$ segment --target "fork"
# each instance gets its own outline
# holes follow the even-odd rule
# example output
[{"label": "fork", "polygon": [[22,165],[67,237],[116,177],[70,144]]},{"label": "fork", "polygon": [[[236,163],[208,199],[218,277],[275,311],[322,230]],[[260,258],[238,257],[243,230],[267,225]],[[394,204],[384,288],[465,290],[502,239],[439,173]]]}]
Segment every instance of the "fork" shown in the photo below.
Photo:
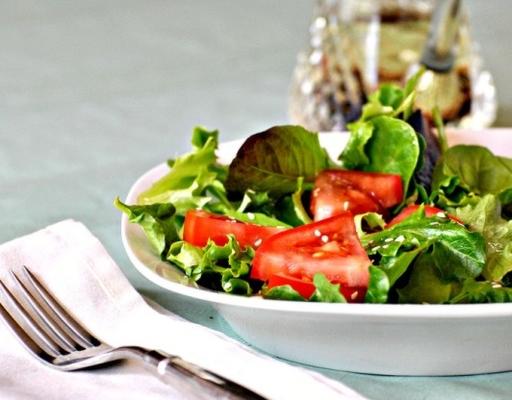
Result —
[{"label": "fork", "polygon": [[208,399],[248,399],[261,400],[265,398],[244,387],[176,356],[135,346],[113,347],[99,340],[85,329],[77,320],[73,318],[27,267],[22,266],[24,280],[13,269],[10,272],[16,291],[11,291],[0,278],[0,314],[8,326],[32,355],[45,364],[54,368],[65,371],[74,371],[109,364],[114,361],[127,360],[142,361],[156,369],[158,374],[177,389],[187,393],[187,398]]}]

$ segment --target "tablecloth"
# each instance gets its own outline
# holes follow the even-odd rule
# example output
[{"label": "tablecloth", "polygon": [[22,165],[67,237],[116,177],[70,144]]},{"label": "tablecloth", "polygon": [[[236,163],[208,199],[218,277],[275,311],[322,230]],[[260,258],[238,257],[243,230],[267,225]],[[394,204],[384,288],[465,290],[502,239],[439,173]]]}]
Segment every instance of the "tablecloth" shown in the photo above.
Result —
[{"label": "tablecloth", "polygon": [[[307,42],[307,30],[313,1],[304,0],[230,0],[125,0],[99,1],[3,0],[0,4],[0,182],[0,243],[66,218],[80,219],[97,235],[133,284],[141,293],[186,318],[236,336],[212,308],[162,291],[139,275],[131,265],[122,247],[119,231],[120,216],[111,203],[117,194],[123,197],[136,178],[152,166],[188,149],[191,129],[196,123],[219,129],[223,140],[238,138],[287,121],[287,92],[296,54]],[[324,370],[325,375],[343,381],[373,399],[506,399],[512,391],[512,373],[465,377],[437,378],[384,377]],[[511,125],[512,83],[508,78],[508,66],[512,61],[512,55],[503,38],[511,35],[509,22],[512,13],[505,0],[487,2],[466,2],[472,17],[474,34],[480,42],[489,68],[496,77],[500,104],[499,125]]]}]

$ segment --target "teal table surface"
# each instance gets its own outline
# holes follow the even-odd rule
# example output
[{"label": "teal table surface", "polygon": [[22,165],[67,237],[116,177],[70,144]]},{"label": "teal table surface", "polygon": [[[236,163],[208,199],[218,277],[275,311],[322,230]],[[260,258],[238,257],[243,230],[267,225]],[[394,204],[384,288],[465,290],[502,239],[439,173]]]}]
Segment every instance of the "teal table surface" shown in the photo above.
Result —
[{"label": "teal table surface", "polygon": [[[287,121],[287,91],[297,52],[307,44],[307,31],[313,1],[301,0],[187,0],[125,0],[99,1],[3,0],[0,4],[0,199],[0,243],[66,218],[82,221],[97,235],[134,285],[140,292],[186,318],[232,335],[230,328],[209,306],[162,291],[137,273],[126,256],[120,239],[120,215],[111,203],[118,194],[123,198],[136,178],[155,164],[188,150],[191,128],[197,124],[220,129],[223,140],[238,138]],[[372,399],[507,399],[512,397],[512,373],[459,377],[385,377],[327,370],[322,370],[327,376],[342,381]],[[469,0],[467,4],[472,18],[474,36],[479,40],[484,57],[497,82],[499,101],[498,125],[512,125],[512,80],[508,79],[512,53],[509,43],[511,10],[506,0],[477,1]]]}]

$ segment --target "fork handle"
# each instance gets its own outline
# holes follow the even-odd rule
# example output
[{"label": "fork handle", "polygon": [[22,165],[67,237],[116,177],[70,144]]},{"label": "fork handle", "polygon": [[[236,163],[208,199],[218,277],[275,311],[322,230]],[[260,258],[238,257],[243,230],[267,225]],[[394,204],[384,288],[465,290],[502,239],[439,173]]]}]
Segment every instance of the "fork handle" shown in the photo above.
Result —
[{"label": "fork handle", "polygon": [[170,378],[173,384],[179,384],[186,383],[189,389],[194,390],[204,399],[215,399],[238,400],[244,399],[253,400],[266,400],[262,396],[234,382],[209,371],[180,357],[166,354],[155,350],[148,350],[138,347],[125,347],[123,350],[140,360],[156,368],[158,375],[165,379]]}]

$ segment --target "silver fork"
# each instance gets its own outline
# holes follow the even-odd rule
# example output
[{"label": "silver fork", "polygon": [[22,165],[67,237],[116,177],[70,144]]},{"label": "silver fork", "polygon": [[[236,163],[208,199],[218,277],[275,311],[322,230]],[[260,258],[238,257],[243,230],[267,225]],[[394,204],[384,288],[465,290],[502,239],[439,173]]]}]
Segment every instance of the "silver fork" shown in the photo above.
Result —
[{"label": "silver fork", "polygon": [[23,279],[14,270],[10,271],[16,291],[12,291],[0,279],[0,314],[8,326],[32,355],[45,364],[59,370],[72,371],[108,364],[114,361],[130,359],[142,361],[154,368],[158,374],[177,389],[187,393],[187,398],[208,399],[250,399],[261,400],[263,397],[236,383],[204,369],[177,356],[167,355],[160,352],[135,346],[113,347],[99,340],[90,333],[64,309],[28,268],[23,266]]}]

